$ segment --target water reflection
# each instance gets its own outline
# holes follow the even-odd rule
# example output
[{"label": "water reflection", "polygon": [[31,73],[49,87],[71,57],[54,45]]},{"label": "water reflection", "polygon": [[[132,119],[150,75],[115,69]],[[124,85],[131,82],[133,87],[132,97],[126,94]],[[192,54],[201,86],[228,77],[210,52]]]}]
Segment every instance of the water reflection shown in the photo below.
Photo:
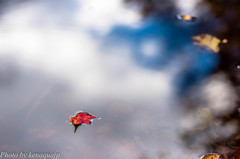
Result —
[{"label": "water reflection", "polygon": [[0,58],[0,64],[1,62],[0,69],[0,87],[6,87],[10,85],[11,85],[12,81],[13,83],[14,81],[17,77],[16,78],[17,74],[17,67],[15,65],[14,61],[7,57],[3,56],[1,57]]},{"label": "water reflection", "polygon": [[[138,13],[133,9],[123,7],[121,1],[109,3],[110,7],[103,11],[103,5],[98,2],[87,2],[75,1],[64,7],[65,2],[58,1],[57,12],[50,11],[56,2],[50,2],[32,1],[8,10],[2,16],[0,23],[0,31],[3,38],[0,39],[0,56],[9,58],[11,62],[6,62],[5,58],[2,58],[0,73],[1,90],[0,95],[0,127],[0,151],[19,152],[61,152],[61,158],[84,158],[88,159],[97,158],[131,158],[136,159],[169,158],[198,158],[205,153],[216,152],[223,154],[227,157],[238,156],[239,137],[237,133],[239,129],[238,110],[239,105],[236,87],[232,78],[238,81],[238,62],[236,57],[233,64],[229,55],[224,54],[231,44],[231,38],[224,36],[230,41],[220,48],[219,54],[212,54],[206,50],[199,50],[192,45],[192,35],[204,33],[208,30],[208,26],[201,28],[203,17],[199,17],[199,22],[186,24],[178,22],[175,18],[177,8],[173,3],[162,1],[161,5],[155,6],[153,1],[142,1],[138,6],[142,7],[145,18],[139,21]],[[65,122],[70,119],[68,115],[80,110],[86,111],[101,117],[102,119],[89,126],[79,127],[75,134],[72,126]],[[222,61],[225,56],[229,57],[231,64]],[[98,17],[100,13],[103,18],[100,26]],[[232,48],[233,53],[237,50],[238,46]],[[228,74],[223,72],[228,69],[232,70]],[[208,32],[214,33],[212,26]],[[130,20],[125,20],[128,15]]]}]

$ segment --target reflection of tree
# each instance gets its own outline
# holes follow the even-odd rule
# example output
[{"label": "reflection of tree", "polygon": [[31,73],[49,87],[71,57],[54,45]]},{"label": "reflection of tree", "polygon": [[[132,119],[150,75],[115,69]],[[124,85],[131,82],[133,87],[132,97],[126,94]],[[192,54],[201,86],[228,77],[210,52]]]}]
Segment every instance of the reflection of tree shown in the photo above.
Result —
[{"label": "reflection of tree", "polygon": [[148,16],[154,14],[159,14],[163,15],[163,14],[167,15],[171,14],[175,14],[175,8],[174,1],[170,0],[162,0],[158,1],[154,0],[123,0],[129,4],[137,5],[140,9],[141,14],[144,16]]},{"label": "reflection of tree", "polygon": [[227,44],[222,46],[220,54],[221,60],[221,62],[220,69],[224,70],[227,74],[229,74],[232,80],[235,84],[240,84],[240,69],[237,68],[237,65],[240,64],[240,56],[239,52],[240,46],[240,31],[239,33],[240,25],[240,1],[234,0],[225,1],[221,0],[204,0],[202,5],[207,5],[211,14],[213,14],[216,19],[221,22],[219,22],[216,27],[217,33],[216,31],[217,36],[224,38],[227,38],[228,42]]},{"label": "reflection of tree", "polygon": [[[240,64],[240,56],[239,52],[240,48],[240,31],[239,33],[240,25],[240,1],[232,0],[228,1],[218,0],[203,0],[201,4],[203,5],[207,5],[209,9],[209,14],[212,14],[214,18],[218,20],[217,25],[212,22],[212,26],[216,29],[215,33],[217,37],[222,38],[226,38],[229,42],[226,44],[222,44],[219,55],[220,57],[220,62],[219,71],[224,71],[229,77],[229,78],[236,87],[237,88],[240,83],[240,69],[237,68],[237,65]],[[205,125],[205,129],[192,131],[191,133],[187,132],[184,133],[184,136],[187,142],[191,142],[189,139],[195,138],[201,133],[205,133],[212,127],[216,126],[216,123],[214,123],[216,120],[221,121],[220,125],[223,126],[230,123],[230,124],[234,123],[237,125],[237,129],[235,131],[232,136],[226,137],[220,137],[216,139],[212,139],[208,140],[208,143],[201,143],[211,149],[209,150],[220,152],[228,155],[228,157],[232,157],[234,153],[237,158],[239,158],[240,142],[240,125],[239,118],[240,114],[239,109],[240,104],[239,101],[239,94],[238,96],[238,101],[235,106],[235,109],[228,113],[226,113],[220,116],[214,115],[212,121],[207,125]]]},{"label": "reflection of tree", "polygon": [[[195,32],[206,33],[210,33],[222,40],[222,39],[226,38],[228,42],[225,44],[220,44],[220,53],[219,51],[220,63],[217,72],[225,72],[229,79],[235,87],[238,92],[238,101],[235,105],[235,108],[230,112],[224,114],[218,115],[211,113],[211,119],[204,123],[197,124],[192,130],[183,132],[182,138],[186,144],[190,148],[202,146],[208,152],[218,152],[228,154],[224,156],[232,157],[234,153],[237,158],[240,158],[240,124],[239,120],[240,114],[240,91],[238,90],[240,86],[240,69],[238,65],[240,65],[240,52],[239,54],[240,46],[240,1],[236,0],[230,0],[226,1],[222,0],[202,0],[199,6],[205,6],[209,9],[207,14],[202,12],[202,17],[198,17],[198,30],[195,30]],[[129,3],[133,3],[137,4],[140,8],[142,13],[144,17],[151,15],[175,15],[176,9],[172,1],[162,0],[157,2],[153,0],[124,0]],[[213,132],[218,130],[216,128],[227,126],[225,125],[232,124],[238,126],[234,133],[230,136],[220,136],[216,137],[217,132]],[[183,99],[189,102],[185,104],[189,106],[186,108],[196,109],[196,101],[192,102],[191,103],[191,99]],[[200,139],[197,141],[199,145],[194,145],[194,140],[201,136],[206,136],[207,134],[210,138],[207,140],[202,140]],[[213,112],[210,108],[208,112]],[[211,135],[216,136],[211,139]]]}]

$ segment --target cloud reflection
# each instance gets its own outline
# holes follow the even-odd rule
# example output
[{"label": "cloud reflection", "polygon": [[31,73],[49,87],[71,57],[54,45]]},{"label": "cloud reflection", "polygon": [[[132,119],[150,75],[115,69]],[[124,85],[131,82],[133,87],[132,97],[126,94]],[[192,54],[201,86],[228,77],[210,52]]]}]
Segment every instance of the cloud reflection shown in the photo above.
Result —
[{"label": "cloud reflection", "polygon": [[[218,60],[216,56],[196,50],[191,44],[191,35],[188,26],[180,25],[166,16],[162,17],[151,17],[141,21],[138,14],[134,10],[126,9],[120,1],[115,2],[106,0],[105,2],[91,1],[74,1],[72,5],[64,7],[64,2],[33,1],[11,9],[3,15],[0,24],[0,32],[3,38],[0,39],[0,55],[14,59],[19,76],[11,83],[12,87],[5,91],[0,91],[2,104],[0,114],[2,128],[0,133],[7,138],[1,138],[1,150],[21,151],[60,152],[63,158],[85,158],[89,159],[96,158],[135,158],[176,158],[185,154],[194,157],[205,151],[202,149],[192,152],[185,148],[178,135],[179,126],[184,118],[180,108],[184,108],[184,104],[180,103],[176,97],[178,92],[184,92],[186,87],[207,76],[217,64]],[[86,111],[103,118],[89,126],[82,126],[75,135],[71,125],[65,123],[69,118],[66,114],[72,114],[81,110]],[[209,96],[209,107],[216,109],[220,107],[212,100],[215,96],[211,90],[212,84],[207,84],[202,91]],[[209,121],[200,115],[197,122],[191,121],[194,127],[200,120]],[[220,97],[221,101],[229,97],[230,90]],[[235,130],[234,125],[228,125],[230,133]],[[8,126],[4,121],[13,125],[18,122],[15,127]],[[221,85],[215,89],[229,89]],[[55,11],[54,3],[60,3]],[[174,149],[174,152],[169,152],[169,149]],[[230,102],[235,101],[234,97]],[[226,132],[218,131],[222,134]]]},{"label": "cloud reflection", "polygon": [[[80,153],[83,158],[96,158],[97,156],[101,158],[121,158],[124,156],[131,156],[137,159],[141,152],[133,153],[137,149],[133,147],[135,140],[129,132],[134,131],[134,126],[130,124],[133,120],[130,114],[134,114],[134,110],[145,111],[138,106],[146,107],[146,103],[152,101],[151,107],[157,108],[159,103],[166,105],[172,90],[170,83],[172,77],[166,73],[143,69],[138,67],[132,60],[129,55],[130,49],[112,48],[102,49],[101,41],[92,37],[91,33],[86,32],[86,28],[90,28],[96,24],[84,22],[87,26],[80,25],[82,22],[72,19],[71,23],[63,26],[61,24],[60,16],[49,11],[46,7],[46,3],[34,2],[24,4],[6,12],[2,17],[0,31],[3,38],[0,39],[0,51],[2,56],[6,56],[15,60],[18,68],[19,77],[15,79],[14,87],[8,91],[13,92],[10,98],[4,91],[2,97],[3,105],[0,109],[7,114],[1,114],[2,118],[10,123],[17,122],[12,120],[18,119],[17,125],[12,128],[2,123],[1,136],[8,136],[0,142],[3,151],[7,144],[10,151],[28,151],[53,152],[58,151],[62,154],[62,158],[77,158]],[[84,110],[103,117],[99,123],[94,123],[90,126],[81,127],[77,134],[72,134],[72,127],[64,122],[69,118],[65,114],[70,114],[80,110]],[[132,107],[127,114],[110,113],[108,117],[106,114],[115,101],[122,103],[126,103]],[[107,125],[109,132],[102,133],[101,129],[102,125]],[[111,27],[110,23],[109,26],[105,27],[101,31],[106,32],[105,28]],[[9,114],[14,114],[15,118],[10,118]],[[115,13],[119,15],[118,10],[114,11],[113,18]],[[18,150],[14,149],[14,146],[19,146]],[[133,116],[135,119],[140,118],[137,116]],[[121,145],[127,145],[125,149]],[[112,23],[112,18],[108,21]],[[120,11],[123,9],[119,6]],[[76,15],[84,13],[76,13]]]}]

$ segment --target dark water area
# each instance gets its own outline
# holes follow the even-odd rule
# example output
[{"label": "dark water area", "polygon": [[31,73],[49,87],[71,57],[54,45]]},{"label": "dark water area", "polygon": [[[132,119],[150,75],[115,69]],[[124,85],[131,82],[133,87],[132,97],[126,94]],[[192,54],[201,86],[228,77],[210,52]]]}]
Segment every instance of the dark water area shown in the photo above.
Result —
[{"label": "dark water area", "polygon": [[[146,0],[110,1],[100,2],[96,0],[89,1],[75,0],[70,2],[60,1],[18,1],[0,1],[0,154],[0,158],[25,158],[21,156],[24,152],[27,158],[44,158],[43,156],[32,156],[29,154],[54,154],[45,158],[57,158],[58,153],[61,159],[79,158],[84,159],[118,159],[122,158],[131,159],[193,159],[209,153],[219,153],[223,159],[238,159],[240,154],[239,118],[240,94],[240,61],[238,31],[239,11],[240,6],[237,1],[224,2],[203,0],[192,6],[192,11],[188,10],[188,6],[181,6],[177,1],[154,1]],[[79,111],[83,111],[102,119],[94,119],[90,125],[82,124],[74,134],[74,126],[67,121]],[[191,22],[176,18],[177,14],[191,14],[197,19]],[[201,39],[196,42],[193,37]],[[15,153],[16,157],[9,155]],[[193,1],[188,1],[189,6]]]}]

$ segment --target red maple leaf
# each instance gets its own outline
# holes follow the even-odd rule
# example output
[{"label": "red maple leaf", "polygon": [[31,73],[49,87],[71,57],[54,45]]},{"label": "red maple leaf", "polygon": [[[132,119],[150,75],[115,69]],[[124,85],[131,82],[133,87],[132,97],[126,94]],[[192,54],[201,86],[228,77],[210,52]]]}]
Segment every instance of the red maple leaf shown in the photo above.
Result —
[{"label": "red maple leaf", "polygon": [[91,120],[93,119],[97,119],[95,118],[99,119],[99,117],[97,117],[93,116],[86,112],[81,112],[77,113],[74,117],[73,115],[70,120],[68,122],[72,123],[75,127],[74,133],[75,133],[78,127],[82,124],[86,124],[90,125],[91,124]]}]

